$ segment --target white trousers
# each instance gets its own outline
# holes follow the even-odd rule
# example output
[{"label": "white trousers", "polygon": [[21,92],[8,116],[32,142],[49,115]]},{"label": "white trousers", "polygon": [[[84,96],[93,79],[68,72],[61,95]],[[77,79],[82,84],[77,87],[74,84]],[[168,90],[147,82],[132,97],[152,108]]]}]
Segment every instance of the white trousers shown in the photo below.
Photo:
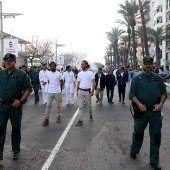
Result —
[{"label": "white trousers", "polygon": [[72,84],[65,84],[65,88],[66,98],[66,104],[68,104],[68,103],[73,101],[74,91],[74,83],[70,83]]},{"label": "white trousers", "polygon": [[48,91],[47,93],[48,89],[48,84],[44,85],[41,84],[42,93],[43,103],[46,103],[47,101],[48,95]]}]

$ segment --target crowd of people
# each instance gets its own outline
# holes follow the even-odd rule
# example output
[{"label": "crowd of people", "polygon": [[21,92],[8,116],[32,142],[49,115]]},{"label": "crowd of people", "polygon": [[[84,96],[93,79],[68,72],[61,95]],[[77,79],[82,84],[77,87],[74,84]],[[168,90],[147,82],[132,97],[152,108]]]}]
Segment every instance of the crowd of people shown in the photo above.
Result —
[{"label": "crowd of people", "polygon": [[[78,126],[83,126],[83,107],[86,105],[88,109],[89,116],[89,120],[93,121],[93,115],[91,98],[94,94],[96,97],[96,104],[103,105],[103,97],[105,89],[108,101],[108,103],[113,104],[115,86],[118,86],[119,103],[125,104],[125,98],[126,94],[132,102],[134,113],[135,124],[134,128],[133,139],[130,155],[131,158],[135,159],[140,150],[143,141],[144,131],[149,121],[150,124],[151,148],[150,147],[151,152],[150,163],[154,169],[161,169],[159,163],[159,151],[161,136],[162,119],[161,118],[161,109],[167,97],[165,85],[161,76],[157,75],[158,74],[153,66],[153,59],[149,57],[143,59],[143,63],[142,68],[138,65],[134,71],[128,65],[126,69],[122,67],[114,71],[110,69],[107,74],[103,72],[103,68],[98,68],[98,72],[94,74],[90,69],[89,63],[84,59],[81,63],[81,67],[82,71],[74,73],[70,65],[67,66],[64,72],[57,69],[57,63],[51,61],[49,65],[50,69],[47,68],[46,64],[42,64],[40,69],[33,65],[29,72],[24,64],[20,69],[15,68],[16,60],[16,56],[10,53],[5,55],[4,60],[4,68],[0,73],[0,163],[3,162],[3,151],[5,139],[7,122],[10,118],[12,126],[12,141],[13,159],[18,159],[20,154],[21,131],[22,105],[25,103],[33,88],[34,92],[34,102],[36,106],[39,101],[39,90],[41,87],[42,93],[42,99],[44,106],[46,103],[46,111],[45,109],[43,124],[45,125],[49,124],[50,113],[53,100],[54,98],[57,116],[56,122],[61,122],[62,110],[62,90],[65,89],[65,102],[66,106],[73,105],[74,103],[74,92],[76,91],[78,99],[79,109],[79,115],[75,125]],[[170,72],[166,72],[167,76]],[[17,112],[18,116],[14,116]]]}]

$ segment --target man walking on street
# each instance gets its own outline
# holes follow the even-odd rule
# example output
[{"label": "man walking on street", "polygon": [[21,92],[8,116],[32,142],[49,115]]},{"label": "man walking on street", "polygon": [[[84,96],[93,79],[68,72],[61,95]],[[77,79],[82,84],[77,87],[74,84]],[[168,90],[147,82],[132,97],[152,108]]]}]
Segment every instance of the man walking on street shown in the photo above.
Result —
[{"label": "man walking on street", "polygon": [[131,73],[131,69],[130,66],[127,66],[127,70],[125,71],[128,76],[128,81],[126,83],[126,92],[128,96],[129,94],[131,83],[132,77]]},{"label": "man walking on street", "polygon": [[66,70],[63,74],[64,83],[65,85],[66,101],[66,105],[72,104],[70,105],[74,104],[74,100],[73,99],[74,95],[75,81],[74,73],[70,70],[72,70],[72,68],[69,64],[66,68]]},{"label": "man walking on street", "polygon": [[154,73],[153,72],[153,58],[149,57],[143,59],[143,73],[140,74],[134,77],[132,81],[129,97],[130,100],[132,100],[134,111],[134,125],[133,140],[130,153],[130,157],[134,159],[136,158],[136,153],[137,155],[140,151],[143,141],[144,135],[144,131],[147,126],[148,122],[149,124],[150,140],[150,163],[152,167],[156,170],[161,170],[161,166],[159,164],[159,150],[161,142],[161,130],[162,126],[161,109],[167,97],[166,87],[165,85],[162,77]]},{"label": "man walking on street", "polygon": [[41,84],[42,93],[43,103],[44,104],[48,103],[47,102],[48,92],[48,85],[47,78],[47,74],[49,71],[47,69],[46,64],[42,64],[42,69],[39,73],[39,80]]},{"label": "man walking on street", "polygon": [[62,74],[60,72],[56,71],[56,63],[53,61],[50,62],[50,66],[51,72],[50,70],[47,74],[47,80],[49,84],[48,92],[48,96],[46,108],[45,118],[43,122],[44,124],[45,125],[49,123],[49,118],[52,102],[54,98],[56,102],[57,119],[57,122],[60,122],[61,120],[61,103],[62,101],[61,86],[63,86],[63,81]]},{"label": "man walking on street", "polygon": [[33,86],[34,91],[34,95],[35,99],[34,101],[36,105],[39,101],[39,96],[38,92],[40,88],[39,76],[39,72],[37,71],[37,67],[35,66],[33,66],[33,70],[30,74],[31,82]]},{"label": "man walking on street", "polygon": [[119,97],[119,101],[120,103],[122,98],[122,104],[125,104],[125,95],[126,83],[128,80],[128,76],[124,71],[124,67],[122,67],[118,70],[120,71],[117,73],[118,89]]},{"label": "man walking on street", "polygon": [[96,103],[100,103],[98,104],[102,105],[103,95],[103,94],[105,87],[105,76],[102,71],[102,68],[98,68],[98,73],[95,74],[95,85],[96,83],[95,88],[95,94],[97,99]]},{"label": "man walking on street", "polygon": [[109,71],[109,74],[107,74],[105,79],[106,83],[107,96],[108,100],[109,103],[113,104],[113,100],[114,88],[116,84],[116,79],[113,73],[113,71],[111,68]]},{"label": "man walking on street", "polygon": [[30,80],[28,76],[24,71],[20,70],[15,67],[16,61],[16,56],[13,54],[7,53],[3,59],[5,64],[6,69],[0,71],[0,164],[3,163],[3,153],[6,134],[6,130],[8,121],[9,118],[12,126],[12,130],[11,139],[13,155],[13,159],[18,159],[20,155],[21,130],[22,110],[22,106],[25,102],[29,96],[32,91],[32,86]]},{"label": "man walking on street", "polygon": [[82,71],[79,74],[78,72],[77,85],[77,93],[79,104],[79,119],[76,124],[76,126],[80,126],[83,125],[83,113],[84,99],[86,99],[86,101],[90,118],[90,120],[93,120],[92,112],[91,101],[91,96],[95,95],[94,94],[95,85],[95,81],[93,72],[88,70],[90,66],[86,60],[83,60],[81,64]]}]

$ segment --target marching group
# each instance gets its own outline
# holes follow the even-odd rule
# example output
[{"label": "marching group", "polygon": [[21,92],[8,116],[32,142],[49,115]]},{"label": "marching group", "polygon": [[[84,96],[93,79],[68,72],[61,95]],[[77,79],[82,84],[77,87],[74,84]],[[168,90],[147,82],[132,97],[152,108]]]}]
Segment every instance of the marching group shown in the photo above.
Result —
[{"label": "marching group", "polygon": [[6,133],[6,127],[9,118],[11,120],[12,128],[12,132],[11,139],[12,143],[13,159],[18,159],[20,154],[21,131],[22,109],[22,105],[26,102],[28,97],[32,91],[32,87],[34,90],[35,105],[39,102],[39,97],[38,92],[41,85],[43,104],[46,104],[45,119],[44,117],[43,124],[45,125],[49,124],[49,120],[50,112],[53,100],[55,99],[55,102],[58,124],[61,120],[62,89],[65,88],[66,98],[66,105],[74,105],[74,93],[77,81],[77,86],[76,90],[79,104],[79,116],[75,125],[79,126],[83,125],[83,108],[86,102],[90,120],[93,120],[91,97],[95,94],[97,104],[102,105],[104,89],[106,88],[108,103],[113,104],[113,100],[115,85],[118,85],[119,102],[125,105],[125,92],[129,95],[129,99],[132,100],[134,106],[134,112],[136,112],[134,127],[133,140],[131,148],[130,157],[135,159],[140,150],[143,141],[144,131],[149,121],[150,124],[151,145],[150,148],[150,163],[154,169],[161,169],[159,162],[159,151],[161,136],[162,119],[161,118],[161,109],[166,99],[167,95],[163,79],[153,72],[153,59],[149,57],[143,59],[142,72],[140,66],[136,66],[136,70],[132,71],[129,65],[126,70],[122,67],[114,71],[110,69],[107,75],[103,73],[102,68],[98,68],[98,72],[95,74],[89,69],[90,67],[89,63],[84,59],[81,63],[81,70],[76,78],[70,65],[66,66],[66,70],[63,74],[59,71],[57,71],[57,64],[53,61],[49,62],[50,70],[48,70],[45,64],[42,64],[42,68],[39,72],[35,65],[29,75],[25,70],[23,71],[15,67],[16,61],[16,56],[9,53],[3,58],[6,69],[0,71],[0,163],[3,162],[3,152]]}]

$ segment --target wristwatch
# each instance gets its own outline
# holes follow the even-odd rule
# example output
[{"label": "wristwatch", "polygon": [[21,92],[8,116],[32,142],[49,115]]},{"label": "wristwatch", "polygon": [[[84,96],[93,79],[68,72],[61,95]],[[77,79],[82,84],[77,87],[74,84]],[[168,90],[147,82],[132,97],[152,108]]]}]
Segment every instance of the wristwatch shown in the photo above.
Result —
[{"label": "wristwatch", "polygon": [[19,100],[21,104],[23,104],[25,103],[21,100]]}]

